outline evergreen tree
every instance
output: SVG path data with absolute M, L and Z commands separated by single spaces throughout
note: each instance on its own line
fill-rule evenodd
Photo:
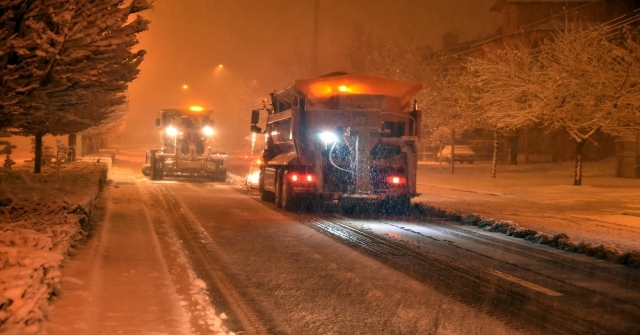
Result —
M 50 53 L 55 57 L 38 57 L 43 52 L 34 52 L 40 74 L 28 87 L 22 87 L 20 92 L 27 92 L 18 97 L 17 90 L 13 94 L 6 94 L 2 106 L 8 116 L 4 121 L 12 127 L 18 128 L 20 134 L 36 136 L 36 157 L 42 155 L 41 140 L 45 134 L 58 135 L 76 133 L 105 122 L 116 107 L 126 101 L 124 94 L 130 82 L 137 76 L 144 54 L 143 50 L 133 52 L 133 47 L 138 43 L 137 35 L 148 28 L 148 22 L 136 14 L 135 19 L 130 20 L 130 16 L 150 7 L 146 0 L 106 0 L 102 1 L 80 0 L 61 2 L 33 1 L 34 12 L 42 13 L 41 21 L 45 22 L 39 25 L 25 23 L 19 32 L 37 27 L 41 35 L 50 30 L 59 33 L 52 38 L 61 45 Z M 52 28 L 44 28 L 46 22 L 55 21 L 61 23 Z M 34 173 L 40 172 L 40 159 L 35 159 Z M 44 40 L 34 38 L 25 42 L 36 45 Z M 28 12 L 15 10 L 15 20 Z M 10 7 L 12 1 L 5 1 L 0 4 Z M 25 66 L 25 73 L 34 70 Z M 18 55 L 18 50 L 12 53 Z

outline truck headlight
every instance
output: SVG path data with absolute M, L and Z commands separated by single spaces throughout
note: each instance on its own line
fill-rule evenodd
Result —
M 214 134 L 214 130 L 209 126 L 206 126 L 202 128 L 203 132 L 206 136 L 212 136 Z
M 322 140 L 327 144 L 336 142 L 338 139 L 337 135 L 335 133 L 327 131 L 326 131 L 319 134 L 320 139 Z
M 250 184 L 251 183 L 253 185 L 257 185 L 259 182 L 260 174 L 260 170 L 256 170 L 249 174 L 247 178 Z
M 170 125 L 165 130 L 166 134 L 170 135 L 171 136 L 176 136 L 178 133 L 178 131 L 174 126 Z

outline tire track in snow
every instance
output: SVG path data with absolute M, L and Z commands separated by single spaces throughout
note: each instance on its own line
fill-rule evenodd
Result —
M 212 243 L 204 230 L 185 213 L 185 209 L 167 187 L 159 186 L 162 196 L 168 208 L 168 212 L 176 226 L 177 232 L 190 259 L 198 269 L 202 278 L 208 285 L 210 296 L 218 308 L 228 311 L 227 320 L 229 329 L 242 329 L 236 333 L 259 334 L 270 334 L 268 329 L 241 295 L 234 287 L 230 279 L 215 265 L 215 253 L 208 248 Z
M 539 292 L 527 292 L 518 284 L 487 272 L 483 267 L 466 263 L 461 259 L 445 254 L 435 255 L 425 255 L 406 245 L 362 230 L 333 218 L 305 216 L 304 222 L 315 229 L 340 240 L 423 282 L 462 302 L 480 309 L 526 332 L 535 332 L 563 334 L 625 334 L 634 333 L 628 325 L 633 324 L 628 313 L 605 322 L 595 319 L 598 308 L 592 309 L 568 305 L 559 297 L 551 297 Z

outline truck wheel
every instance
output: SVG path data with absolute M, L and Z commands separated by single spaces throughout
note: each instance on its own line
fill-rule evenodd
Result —
M 401 196 L 392 200 L 392 203 L 396 204 L 395 205 L 395 212 L 399 215 L 404 215 L 408 214 L 411 204 L 411 198 L 408 196 Z
M 292 187 L 288 177 L 288 172 L 285 172 L 282 178 L 281 205 L 284 210 L 291 212 L 295 211 L 296 207 L 295 199 L 294 195 L 292 191 Z
M 281 171 L 279 171 L 276 176 L 275 191 L 275 201 L 276 205 L 278 208 L 282 208 L 282 188 L 283 176 Z
M 261 200 L 267 202 L 273 202 L 273 193 L 268 191 L 264 189 L 264 184 L 263 175 L 261 172 L 259 179 L 258 186 L 260 197 Z
M 151 167 L 148 163 L 144 165 L 143 164 L 142 170 L 141 168 L 142 174 L 146 177 L 150 177 L 151 175 Z
M 390 197 L 386 199 L 379 205 L 378 210 L 378 214 L 402 215 L 406 215 L 409 210 L 411 202 L 409 196 L 399 196 L 397 197 Z
M 211 178 L 212 181 L 223 182 L 227 181 L 226 180 L 226 170 L 224 169 L 219 169 L 221 170 L 216 170 L 216 171 L 212 173 Z
M 162 162 L 157 156 L 157 150 L 151 150 L 150 154 L 151 176 L 151 180 L 162 180 L 163 178 L 163 166 Z

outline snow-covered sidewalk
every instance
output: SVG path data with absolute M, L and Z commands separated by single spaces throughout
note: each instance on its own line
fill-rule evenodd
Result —
M 110 184 L 103 194 L 105 204 L 104 217 L 100 219 L 93 235 L 86 245 L 81 246 L 76 255 L 66 262 L 63 272 L 62 297 L 55 300 L 46 328 L 49 334 L 113 334 L 118 333 L 189 334 L 187 318 L 183 312 L 166 265 L 161 253 L 159 244 L 133 175 L 114 166 L 109 173 Z
M 113 334 L 117 333 L 190 334 L 233 334 L 222 326 L 222 317 L 218 316 L 208 300 L 206 286 L 196 276 L 185 257 L 179 242 L 166 222 L 158 222 L 158 213 L 150 212 L 163 204 L 154 202 L 154 208 L 148 208 L 149 195 L 153 188 L 141 187 L 128 166 L 112 165 L 109 157 L 93 157 L 81 162 L 45 168 L 41 174 L 32 174 L 33 167 L 23 166 L 9 170 L 0 168 L 0 334 Z
M 640 255 L 640 179 L 614 178 L 615 162 L 609 161 L 584 164 L 583 186 L 573 186 L 573 163 L 499 166 L 496 179 L 490 177 L 491 164 L 456 165 L 454 174 L 450 173 L 449 164 L 427 163 L 420 164 L 418 175 L 418 191 L 422 195 L 414 200 L 450 213 L 456 213 L 464 217 L 469 214 L 474 214 L 486 219 L 504 220 L 521 228 L 545 233 L 551 236 L 567 235 L 574 246 L 581 244 L 587 248 L 605 249 L 620 254 L 632 253 Z

